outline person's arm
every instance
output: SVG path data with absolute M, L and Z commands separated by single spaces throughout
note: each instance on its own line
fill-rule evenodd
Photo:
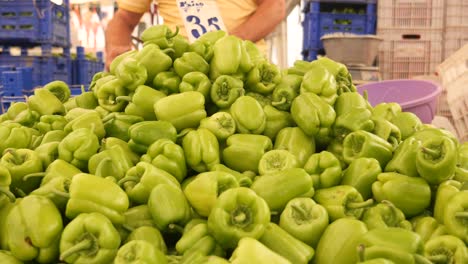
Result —
M 233 30 L 230 34 L 237 36 L 243 39 L 250 40 L 255 42 L 263 38 L 273 31 L 278 24 L 285 18 L 286 14 L 286 9 L 285 0 L 257 0 L 257 8 L 255 12 L 243 23 Z
M 109 22 L 105 33 L 106 43 L 106 70 L 114 58 L 122 53 L 131 49 L 132 42 L 131 35 L 134 29 L 139 22 L 144 13 L 137 13 L 129 11 L 122 9 L 118 9 L 113 18 Z

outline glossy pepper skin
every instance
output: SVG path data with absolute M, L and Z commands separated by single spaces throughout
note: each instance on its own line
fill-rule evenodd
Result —
M 3 263 L 8 264 L 21 264 L 24 263 L 17 258 L 12 255 L 10 251 L 2 250 L 0 250 L 0 259 L 2 259 Z
M 430 205 L 431 197 L 431 192 L 429 184 L 424 179 L 417 177 L 411 177 L 396 173 L 382 173 L 377 176 L 377 181 L 372 184 L 372 192 L 376 201 L 388 200 L 392 203 L 404 213 L 406 217 L 414 216 L 419 214 L 425 210 Z
M 279 110 L 288 111 L 289 111 L 290 108 L 293 100 L 297 97 L 298 93 L 298 89 L 297 89 L 290 84 L 283 80 L 283 81 L 276 85 L 272 93 L 272 103 L 271 101 L 272 106 L 273 106 Z
M 291 168 L 298 168 L 299 164 L 297 159 L 295 155 L 286 150 L 275 149 L 277 150 L 271 150 L 265 153 L 262 157 L 259 162 L 259 166 L 258 170 L 260 175 L 270 174 L 276 172 Z
M 49 131 L 56 130 L 63 130 L 67 123 L 68 123 L 64 116 L 60 115 L 44 115 L 40 117 L 39 121 L 35 126 L 38 131 L 42 133 L 45 133 Z
M 401 134 L 401 139 L 405 139 L 411 136 L 416 132 L 421 129 L 422 125 L 423 125 L 421 121 L 418 117 L 418 116 L 411 112 L 397 112 L 395 116 L 391 119 L 391 122 L 397 127 Z
M 234 176 L 239 184 L 240 187 L 250 187 L 252 183 L 252 178 L 257 175 L 251 171 L 247 171 L 243 173 L 241 173 L 235 170 L 228 168 L 226 165 L 222 164 L 215 164 L 211 169 L 211 171 L 224 172 L 226 172 Z
M 227 75 L 221 75 L 215 79 L 211 88 L 210 93 L 210 97 L 212 102 L 218 107 L 222 109 L 225 108 L 229 108 L 234 102 L 238 98 L 245 94 L 244 85 L 242 81 L 234 77 Z
M 338 97 L 337 92 L 337 84 L 334 76 L 324 67 L 320 65 L 315 65 L 311 68 L 304 74 L 302 83 L 300 89 L 300 93 L 312 92 L 316 94 L 329 104 L 333 105 Z
M 63 103 L 67 101 L 70 98 L 71 92 L 69 87 L 65 82 L 58 80 L 47 83 L 47 84 L 43 87 L 51 92 Z
M 145 121 L 136 123 L 129 127 L 128 131 L 130 138 L 128 145 L 132 151 L 136 153 L 143 154 L 147 152 L 149 146 L 158 140 L 164 138 L 168 139 L 175 142 L 177 137 L 177 133 L 176 129 L 173 124 L 167 121 L 157 120 L 159 121 Z
M 38 154 L 39 157 L 42 162 L 43 168 L 47 168 L 49 164 L 58 158 L 58 147 L 59 143 L 60 142 L 56 141 L 55 142 L 51 142 L 42 144 L 36 148 L 35 149 L 34 151 Z
M 110 220 L 100 213 L 92 212 L 94 213 L 83 213 L 74 218 L 64 229 L 60 241 L 60 259 L 69 263 L 74 263 L 78 264 L 91 263 L 95 264 L 102 263 L 108 263 L 112 261 L 116 255 L 121 242 L 118 231 L 115 228 Z
M 9 189 L 12 179 L 11 180 L 11 175 L 8 169 L 3 166 L 0 166 L 0 197 L 5 196 L 11 201 L 9 202 L 14 202 L 15 200 L 15 196 Z
M 214 43 L 213 48 L 213 57 L 210 63 L 210 79 L 214 80 L 221 75 L 229 75 L 237 73 L 241 62 L 242 53 L 241 40 L 233 36 L 224 36 Z
M 161 72 L 156 75 L 153 81 L 153 87 L 167 95 L 178 93 L 179 93 L 179 86 L 181 82 L 181 77 L 180 77 L 173 71 L 163 71 L 165 72 Z
M 446 227 L 449 234 L 456 236 L 461 239 L 466 243 L 468 243 L 468 226 L 466 225 L 467 217 L 466 211 L 468 207 L 468 190 L 463 190 L 453 195 L 448 202 L 447 208 L 444 211 L 444 224 Z
M 177 131 L 180 131 L 186 128 L 197 128 L 201 120 L 207 116 L 205 109 L 205 97 L 199 92 L 193 91 L 167 96 L 157 101 L 154 106 L 154 111 L 158 120 L 163 121 L 167 121 L 173 124 Z
M 235 100 L 235 101 L 231 106 L 229 111 L 231 114 L 236 124 L 236 130 L 238 133 L 249 134 L 262 134 L 265 128 L 266 124 L 266 116 L 262 107 L 255 99 L 249 96 L 241 96 Z
M 159 184 L 153 188 L 148 199 L 148 206 L 154 222 L 159 230 L 166 231 L 170 231 L 174 229 L 174 225 L 184 226 L 190 219 L 191 215 L 190 210 L 190 206 L 181 189 L 173 185 L 165 184 Z
M 160 250 L 156 249 L 153 245 L 146 241 L 138 240 L 134 240 L 127 243 L 120 247 L 115 258 L 113 263 L 118 264 L 124 264 L 137 262 L 142 264 L 159 263 L 167 263 L 166 257 Z
M 426 258 L 434 263 L 442 262 L 449 263 L 468 263 L 468 248 L 464 244 L 462 240 L 454 236 L 448 235 L 438 236 L 427 241 L 424 246 L 424 255 Z
M 199 128 L 205 128 L 211 131 L 217 138 L 221 142 L 226 140 L 229 136 L 233 135 L 236 131 L 236 122 L 231 114 L 227 112 L 217 112 L 212 115 L 201 120 Z
M 66 124 L 63 130 L 67 133 L 69 133 L 75 130 L 82 128 L 86 128 L 94 132 L 98 139 L 102 139 L 106 135 L 106 131 L 103 122 L 99 113 L 95 110 L 91 110 L 87 112 L 82 114 L 70 121 Z
M 373 133 L 380 137 L 381 138 L 389 142 L 395 148 L 397 148 L 402 140 L 401 136 L 401 132 L 399 128 L 389 121 L 383 118 L 375 118 L 371 120 L 374 122 L 374 126 Z
M 89 160 L 88 165 L 88 169 L 89 173 L 99 176 L 104 178 L 109 176 L 119 180 L 124 177 L 126 173 L 134 164 L 121 146 L 116 145 L 106 150 L 100 152 L 92 156 Z
M 266 201 L 271 211 L 276 212 L 281 212 L 289 201 L 290 200 L 296 197 L 305 196 L 312 196 L 314 191 L 311 177 L 307 173 L 303 168 L 291 168 L 261 176 L 255 179 L 251 187 L 250 188 Z M 278 196 L 278 192 L 283 195 Z
M 33 143 L 35 138 L 37 137 L 39 133 L 37 130 L 26 127 L 16 123 L 0 123 L 0 151 L 2 152 L 8 148 L 28 148 Z
M 8 247 L 16 258 L 22 261 L 35 261 L 39 263 L 49 263 L 57 259 L 59 253 L 58 249 L 60 237 L 63 227 L 62 218 L 59 211 L 51 201 L 45 197 L 33 195 L 29 195 L 18 202 L 11 210 L 7 217 L 6 222 L 7 226 L 15 232 L 8 232 Z
M 142 32 L 141 37 L 142 42 L 143 41 L 144 45 L 149 45 L 147 44 L 153 43 L 162 48 L 172 47 L 173 45 L 173 38 L 177 36 L 179 32 L 179 28 L 177 26 L 175 32 L 171 32 L 173 31 L 166 25 L 156 25 L 156 26 L 148 28 L 144 31 Z
M 347 135 L 343 142 L 343 158 L 346 163 L 350 164 L 354 159 L 364 157 L 369 158 L 373 158 L 379 161 L 381 167 L 385 167 L 388 162 L 392 157 L 393 148 L 391 144 L 377 136 L 369 132 L 362 130 L 358 130 Z
M 156 120 L 156 116 L 154 112 L 154 104 L 160 99 L 167 95 L 162 92 L 145 85 L 139 85 L 135 90 L 135 91 L 131 97 L 127 96 L 120 96 L 116 98 L 119 101 L 129 101 L 129 103 L 124 110 L 127 115 L 134 115 L 142 117 L 144 120 L 149 121 Z
M 315 254 L 314 261 L 318 264 L 340 264 L 355 263 L 358 261 L 357 248 L 360 237 L 368 231 L 366 225 L 362 222 L 356 219 L 350 218 L 341 218 L 330 223 L 323 233 L 318 243 Z
M 184 229 L 182 236 L 177 242 L 175 246 L 177 252 L 181 254 L 183 254 L 192 247 L 193 247 L 195 243 L 204 237 L 210 234 L 208 232 L 208 227 L 206 222 L 202 223 L 197 224 L 187 231 Z
M 113 75 L 109 75 L 102 78 L 97 81 L 94 90 L 95 95 L 98 100 L 98 104 L 104 109 L 110 112 L 119 112 L 125 109 L 127 102 L 121 101 L 117 101 L 116 98 L 120 96 L 123 96 L 127 94 L 126 88 L 124 87 L 123 83 L 120 79 Z
M 130 141 L 129 132 L 128 134 L 129 129 L 133 124 L 138 123 L 143 121 L 143 117 L 136 115 L 131 115 L 120 113 L 111 113 L 107 115 L 102 119 L 103 122 L 103 126 L 105 130 L 106 137 L 115 137 L 121 139 L 125 141 Z
M 30 111 L 35 111 L 41 115 L 46 115 L 63 114 L 65 113 L 65 109 L 62 103 L 49 89 L 44 88 L 34 89 L 34 95 L 30 96 L 27 101 Z
M 341 182 L 342 174 L 342 169 L 339 161 L 332 152 L 325 151 L 321 151 L 323 152 L 313 154 L 311 155 L 304 166 L 305 171 L 310 175 L 313 181 L 313 185 L 315 190 L 332 187 L 337 185 Z
M 344 114 L 350 110 L 348 109 L 361 108 L 369 108 L 368 103 L 365 98 L 358 93 L 341 93 L 337 98 L 337 99 L 333 107 L 334 107 L 337 116 L 340 116 Z
M 253 67 L 248 73 L 246 81 L 246 88 L 251 91 L 256 92 L 263 94 L 267 94 L 272 92 L 275 88 L 281 81 L 281 74 L 277 66 L 267 61 L 263 61 Z
M 309 65 L 318 64 L 324 67 L 335 77 L 337 84 L 337 93 L 339 94 L 349 92 L 356 92 L 356 88 L 353 84 L 351 75 L 345 65 L 341 63 L 332 60 L 326 57 L 323 57 L 310 63 Z
M 265 128 L 262 134 L 269 137 L 270 139 L 275 140 L 279 132 L 284 128 L 288 127 L 292 127 L 295 125 L 290 113 L 286 111 L 281 111 L 270 105 L 264 105 L 263 108 L 266 117 L 266 121 Z
M 161 50 L 156 44 L 148 43 L 139 51 L 135 53 L 134 58 L 142 65 L 146 68 L 147 72 L 147 78 L 145 84 L 151 86 L 156 75 L 161 72 L 167 71 L 172 65 L 172 59 L 167 53 L 172 51 L 170 50 Z
M 148 227 L 153 227 L 155 226 L 152 219 L 149 209 L 149 208 L 145 203 L 144 205 L 140 205 L 134 206 L 128 209 L 124 214 L 125 220 L 122 226 L 126 231 L 132 232 L 141 227 L 147 226 Z M 128 236 L 127 239 L 128 241 Z
M 405 219 L 405 216 L 401 210 L 396 207 L 389 201 L 383 200 L 383 201 L 365 210 L 361 220 L 366 224 L 369 230 L 376 228 L 393 227 L 398 227 L 410 230 L 412 230 L 412 226 L 410 222 Z
M 333 134 L 339 141 L 343 141 L 344 139 L 349 133 L 360 130 L 371 132 L 374 130 L 375 124 L 372 120 L 370 120 L 372 114 L 371 111 L 366 108 L 350 108 L 347 112 L 337 116 L 335 123 L 333 127 Z
M 70 198 L 67 204 L 65 213 L 68 218 L 72 219 L 84 213 L 88 213 L 97 212 L 102 214 L 115 224 L 120 224 L 124 222 L 124 217 L 123 213 L 129 208 L 129 199 L 125 192 L 115 183 L 107 179 L 89 174 L 82 173 L 73 176 L 69 188 L 69 194 Z
M 59 144 L 58 148 L 59 158 L 71 163 L 73 165 L 82 170 L 86 169 L 88 162 L 89 158 L 97 152 L 99 148 L 99 143 L 98 138 L 90 129 L 86 128 L 80 128 L 69 133 Z
M 297 127 L 285 127 L 279 131 L 274 142 L 274 149 L 282 149 L 287 150 L 296 156 L 299 162 L 299 166 L 304 166 L 310 156 L 314 153 L 316 148 L 315 143 L 314 137 L 306 135 L 306 134 L 301 128 Z
M 176 178 L 181 183 L 187 175 L 187 169 L 184 151 L 181 146 L 166 138 L 163 138 L 156 141 L 150 145 L 146 154 L 141 157 L 141 161 L 147 162 L 152 164 L 158 168 L 163 170 L 167 172 Z
M 249 237 L 245 237 L 239 240 L 238 246 L 235 249 L 230 259 L 230 263 L 235 264 L 249 263 L 268 264 L 292 264 L 289 260 L 274 252 L 257 240 Z
M 174 60 L 174 66 L 173 66 L 176 73 L 182 78 L 187 74 L 191 72 L 195 72 L 196 71 L 201 72 L 204 74 L 208 74 L 209 72 L 209 65 L 202 56 L 195 52 L 185 52 L 182 56 Z
M 187 164 L 195 171 L 200 172 L 209 171 L 211 167 L 215 165 L 220 163 L 219 143 L 215 135 L 207 129 L 203 128 L 198 128 L 200 129 L 190 131 L 185 136 L 182 141 L 182 145 L 184 152 Z
M 280 216 L 279 226 L 290 234 L 315 249 L 322 234 L 328 226 L 329 220 L 328 214 L 325 208 L 310 198 L 304 197 L 298 197 L 290 200 L 282 212 Z
M 134 58 L 130 57 L 127 57 L 120 62 L 115 71 L 115 76 L 121 80 L 124 87 L 131 92 L 135 91 L 137 87 L 144 84 L 147 80 L 148 76 L 146 67 Z
M 209 231 L 219 244 L 226 249 L 233 249 L 243 237 L 250 237 L 256 239 L 260 238 L 263 234 L 267 225 L 270 220 L 270 211 L 267 203 L 252 190 L 244 187 L 230 189 L 224 192 L 219 196 L 217 201 L 208 218 L 208 227 Z
M 364 199 L 368 199 L 372 197 L 372 184 L 377 180 L 377 176 L 382 172 L 379 162 L 375 159 L 371 158 L 357 158 L 350 163 L 348 167 L 344 170 L 341 182 L 342 185 L 348 185 L 352 186 L 358 190 L 361 194 Z
M 410 137 L 402 141 L 396 149 L 391 159 L 385 167 L 385 172 L 395 172 L 403 174 L 408 176 L 415 177 L 419 176 L 415 162 L 417 154 L 420 150 L 421 146 L 421 141 L 413 137 Z
M 424 244 L 426 244 L 429 240 L 439 236 L 446 235 L 448 234 L 446 229 L 445 226 L 438 222 L 435 218 L 428 216 L 418 216 L 411 219 L 412 227 L 413 232 L 419 234 Z
M 445 209 L 446 209 L 450 199 L 457 193 L 461 191 L 462 187 L 462 183 L 454 180 L 448 180 L 443 182 L 437 186 L 437 191 L 436 191 L 434 204 L 433 213 L 434 218 L 440 223 L 443 224 L 444 222 Z
M 11 190 L 18 195 L 23 195 L 29 193 L 38 187 L 40 183 L 40 179 L 35 178 L 29 179 L 24 178 L 29 174 L 35 173 L 43 171 L 42 161 L 39 156 L 35 151 L 28 149 L 6 149 L 0 159 L 0 165 L 7 169 L 11 177 L 11 181 L 10 190 Z
M 183 76 L 180 84 L 179 87 L 180 92 L 197 91 L 203 94 L 204 98 L 205 96 L 205 101 L 207 101 L 211 100 L 210 96 L 210 92 L 212 84 L 210 80 L 205 73 L 196 70 L 188 73 Z
M 316 202 L 321 205 L 324 206 L 328 213 L 330 220 L 334 221 L 340 218 L 348 217 L 352 217 L 360 219 L 363 213 L 365 208 L 370 206 L 373 204 L 373 200 L 371 199 L 364 201 L 361 195 L 354 187 L 350 186 L 342 185 L 332 187 L 318 190 L 313 197 Z
M 232 169 L 240 172 L 251 171 L 257 173 L 259 162 L 264 153 L 272 149 L 272 144 L 271 139 L 263 135 L 241 134 L 235 134 L 227 138 L 226 143 L 226 147 L 222 152 L 222 159 L 225 165 Z
M 12 122 L 20 124 L 29 127 L 35 127 L 40 117 L 40 115 L 38 112 L 31 110 L 26 102 L 15 102 L 10 105 L 10 106 L 4 116 L 7 120 L 11 120 Z
M 454 179 L 459 181 L 462 182 L 468 182 L 468 143 L 464 142 L 466 143 L 460 145 L 458 149 L 458 161 L 456 170 L 454 175 Z
M 157 228 L 149 226 L 140 226 L 132 231 L 127 238 L 126 242 L 132 241 L 135 240 L 143 240 L 151 243 L 156 248 L 164 253 L 167 253 L 167 247 L 161 233 Z M 151 215 L 150 217 L 150 218 L 152 222 Z
M 128 143 L 120 139 L 113 137 L 106 137 L 105 139 L 101 140 L 101 146 L 99 151 L 101 151 L 112 148 L 114 146 L 118 145 L 124 149 L 126 154 L 135 165 L 140 160 L 140 156 L 131 150 Z

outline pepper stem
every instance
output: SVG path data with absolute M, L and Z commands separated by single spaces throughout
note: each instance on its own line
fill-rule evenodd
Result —
M 2 193 L 8 197 L 10 201 L 11 202 L 13 203 L 14 202 L 16 198 L 14 194 L 8 189 L 10 188 L 4 187 L 0 187 L 0 194 L 2 194 Z
M 462 212 L 457 212 L 455 213 L 455 217 L 466 218 L 468 218 L 468 212 L 464 211 Z
M 178 26 L 176 26 L 176 28 L 175 32 L 171 35 L 167 35 L 167 39 L 170 39 L 178 35 L 179 31 L 180 30 Z
M 175 231 L 181 234 L 183 234 L 184 230 L 184 228 L 179 225 L 175 224 L 170 224 L 169 223 L 168 228 L 170 231 Z
M 26 197 L 27 195 L 23 190 L 19 188 L 15 188 L 15 190 L 19 197 Z
M 288 101 L 287 100 L 285 97 L 281 97 L 283 98 L 279 101 L 273 101 L 272 100 L 271 105 L 276 106 L 284 104 Z
M 365 245 L 361 244 L 360 243 L 357 247 L 357 249 L 359 260 L 360 262 L 364 262 L 365 260 Z
M 116 99 L 117 102 L 123 102 L 121 101 L 130 102 L 132 101 L 132 97 L 128 96 L 117 96 Z
M 82 241 L 69 248 L 63 252 L 60 256 L 60 260 L 64 260 L 70 256 L 81 251 L 89 249 L 93 246 L 93 242 L 91 240 L 87 239 L 86 240 L 82 240 Z
M 368 200 L 361 202 L 348 202 L 346 205 L 347 208 L 352 209 L 358 209 L 370 206 L 374 203 L 373 199 L 368 199 Z
M 27 175 L 22 178 L 23 181 L 27 181 L 29 178 L 42 177 L 43 177 L 47 174 L 44 172 L 38 172 L 36 173 L 32 173 Z
M 10 153 L 12 156 L 13 160 L 15 164 L 21 164 L 22 162 L 21 156 L 19 155 L 15 149 L 11 148 L 10 148 L 6 150 L 6 153 Z
M 118 185 L 121 186 L 127 182 L 139 182 L 140 180 L 140 178 L 135 176 L 127 176 L 123 178 L 118 181 Z
M 101 177 L 110 176 L 108 175 L 104 175 L 103 170 L 104 172 L 104 166 L 106 166 L 109 162 L 112 166 L 112 158 L 108 157 L 101 160 L 101 161 L 96 168 L 96 170 L 95 175 Z
M 428 256 L 427 259 L 433 263 L 447 263 L 448 261 L 447 256 L 444 254 L 438 254 L 440 255 L 436 255 Z
M 123 223 L 122 228 L 130 232 L 132 232 L 136 229 L 126 224 L 124 224 Z
M 422 149 L 423 153 L 430 155 L 433 158 L 437 158 L 441 156 L 440 152 L 429 148 L 424 147 L 420 148 Z
M 116 114 L 114 113 L 110 113 L 112 114 L 109 114 L 102 118 L 102 122 L 105 123 L 115 118 Z
M 292 209 L 302 218 L 300 219 L 307 219 L 309 216 L 308 212 L 303 208 L 302 207 L 297 205 L 298 204 L 291 204 Z
M 63 198 L 70 199 L 70 194 L 66 192 L 64 192 L 53 188 L 49 191 L 56 195 L 63 197 Z
M 416 263 L 420 264 L 424 264 L 441 263 L 447 263 L 447 257 L 446 255 L 442 255 L 446 257 L 441 259 L 443 259 L 443 261 L 441 262 L 434 262 L 429 258 L 431 257 L 425 257 L 421 255 L 417 254 L 414 254 L 413 256 L 415 260 Z

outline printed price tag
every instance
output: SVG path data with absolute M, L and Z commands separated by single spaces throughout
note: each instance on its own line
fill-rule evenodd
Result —
M 189 41 L 192 43 L 202 35 L 206 33 L 211 31 L 222 30 L 226 30 L 226 29 L 215 0 L 186 0 L 188 1 L 177 0 L 178 7 L 182 17 Z

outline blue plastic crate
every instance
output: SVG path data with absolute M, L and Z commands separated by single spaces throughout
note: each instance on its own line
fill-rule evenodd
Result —
M 97 61 L 87 59 L 85 55 L 84 48 L 82 47 L 77 47 L 77 55 L 76 59 L 72 61 L 73 69 L 73 73 L 74 75 L 72 79 L 72 84 L 81 85 L 81 84 L 85 85 L 89 85 L 91 82 L 93 77 L 96 73 L 104 70 L 104 63 L 102 59 L 102 53 L 96 53 Z
M 19 102 L 26 102 L 27 97 L 25 96 L 2 96 L 4 95 L 0 96 L 0 109 L 1 113 L 0 114 L 6 113 L 6 112 L 11 105 L 12 103 Z
M 48 0 L 18 0 L 14 1 L 8 0 L 0 0 L 0 42 L 14 44 L 30 44 L 47 43 L 63 47 L 70 47 L 69 6 L 69 0 L 65 0 L 62 5 L 57 5 Z
M 32 68 L 28 67 L 17 67 L 19 68 L 10 67 L 10 70 L 4 70 L 0 72 L 1 88 L 2 95 L 9 96 L 14 96 L 29 95 L 29 91 L 33 91 L 32 84 Z
M 303 50 L 318 49 L 323 49 L 323 45 L 320 39 L 323 35 L 331 33 L 342 32 L 357 34 L 376 34 L 376 1 L 367 0 L 360 0 L 336 1 L 328 0 L 326 1 L 314 1 L 308 2 L 304 10 L 305 16 L 303 23 Z M 339 13 L 346 8 L 352 8 L 363 12 L 357 14 L 345 13 Z
M 72 97 L 77 96 L 83 93 L 84 92 L 88 91 L 88 85 L 70 85 L 69 88 L 70 86 L 71 95 Z

